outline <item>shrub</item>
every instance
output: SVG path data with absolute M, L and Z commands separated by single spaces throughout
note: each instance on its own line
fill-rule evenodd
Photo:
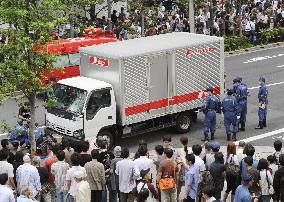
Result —
M 225 51 L 233 51 L 235 50 L 248 48 L 253 46 L 251 42 L 248 37 L 244 36 L 235 36 L 231 37 L 225 37 Z

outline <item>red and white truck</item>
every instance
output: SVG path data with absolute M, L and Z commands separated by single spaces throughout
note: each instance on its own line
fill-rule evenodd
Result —
M 44 51 L 45 51 L 54 55 L 58 55 L 57 59 L 54 65 L 57 68 L 63 68 L 63 70 L 54 70 L 51 72 L 45 72 L 42 78 L 42 84 L 45 85 L 49 83 L 51 77 L 55 77 L 57 81 L 67 78 L 78 76 L 80 75 L 80 70 L 79 66 L 80 60 L 79 48 L 84 47 L 119 41 L 116 37 L 114 37 L 112 33 L 108 32 L 104 32 L 104 31 L 98 28 L 88 28 L 84 30 L 84 36 L 82 37 L 64 39 L 60 39 L 57 41 L 49 44 Z
M 212 86 L 217 97 L 224 91 L 224 38 L 186 33 L 171 33 L 169 34 L 159 35 L 82 48 L 80 48 L 81 60 L 81 72 L 80 76 L 66 79 L 59 81 L 55 93 L 58 99 L 57 105 L 46 110 L 46 125 L 50 132 L 57 133 L 74 139 L 94 141 L 98 136 L 108 136 L 109 144 L 113 145 L 118 139 L 169 127 L 175 127 L 178 133 L 188 132 L 192 123 L 197 117 L 196 111 L 203 106 L 204 96 L 207 87 Z

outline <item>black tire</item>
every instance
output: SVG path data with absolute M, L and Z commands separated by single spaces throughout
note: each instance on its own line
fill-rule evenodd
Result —
M 97 137 L 97 139 L 100 138 L 106 139 L 108 143 L 107 148 L 110 149 L 114 146 L 115 142 L 114 141 L 114 135 L 110 132 L 112 131 L 106 130 L 104 130 L 100 132 L 99 133 Z
M 188 132 L 190 130 L 192 123 L 192 118 L 191 114 L 187 113 L 182 113 L 180 114 L 179 114 L 176 120 L 176 124 L 175 128 L 176 132 L 181 133 L 181 134 L 184 133 Z

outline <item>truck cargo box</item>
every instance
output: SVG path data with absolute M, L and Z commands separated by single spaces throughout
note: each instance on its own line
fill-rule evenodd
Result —
M 123 125 L 127 125 L 143 121 L 170 114 L 198 108 L 203 105 L 204 93 L 207 87 L 212 86 L 214 89 L 214 93 L 218 98 L 223 91 L 224 79 L 224 42 L 223 38 L 210 36 L 187 33 L 171 33 L 169 34 L 159 35 L 118 42 L 80 48 L 81 56 L 81 76 L 87 77 L 104 81 L 110 83 L 114 88 L 117 106 L 117 123 Z

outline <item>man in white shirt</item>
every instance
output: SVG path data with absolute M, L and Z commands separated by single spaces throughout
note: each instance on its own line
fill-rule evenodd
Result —
M 8 157 L 8 153 L 9 154 L 7 150 L 2 150 L 4 149 L 0 150 L 0 174 L 5 173 L 8 175 L 8 183 L 12 188 L 16 189 L 16 187 L 14 183 L 14 171 L 13 173 L 14 168 L 13 168 L 12 164 L 11 164 L 7 162 Z
M 74 176 L 77 183 L 77 192 L 75 196 L 76 202 L 90 202 L 91 200 L 91 191 L 90 186 L 88 182 L 84 180 L 85 174 L 83 171 L 76 171 L 75 173 L 74 171 Z
M 138 150 L 139 155 L 140 157 L 138 159 L 134 160 L 134 167 L 135 165 L 137 169 L 138 167 L 139 173 L 142 170 L 152 169 L 153 165 L 153 160 L 149 159 L 146 155 L 147 155 L 148 151 L 147 147 L 145 145 L 141 145 Z M 136 180 L 141 180 L 142 178 L 140 177 Z
M 8 181 L 8 175 L 5 173 L 1 174 L 0 175 L 0 202 L 15 202 L 15 198 L 13 194 L 13 192 L 9 186 L 7 185 Z
M 21 188 L 27 186 L 32 192 L 32 197 L 36 197 L 41 190 L 41 186 L 39 173 L 36 167 L 32 165 L 31 164 L 31 160 L 29 154 L 26 154 L 23 158 L 24 164 L 18 167 L 17 171 L 16 169 L 16 175 L 17 187 L 19 194 L 21 190 Z
M 206 170 L 205 164 L 204 162 L 200 157 L 202 150 L 202 146 L 200 145 L 193 145 L 192 148 L 193 153 L 195 156 L 195 161 L 194 165 L 198 167 L 199 173 L 200 174 Z
M 136 166 L 134 166 L 134 162 L 132 160 L 128 159 L 129 155 L 129 151 L 128 148 L 123 148 L 121 152 L 121 157 L 124 159 L 118 162 L 117 163 L 115 172 L 119 177 L 119 182 L 120 200 L 123 202 L 133 202 L 134 200 L 134 196 L 132 192 L 133 188 L 136 186 L 135 181 L 140 176 L 140 172 Z
M 81 171 L 84 173 L 83 176 L 83 177 L 87 177 L 87 176 L 85 168 L 80 166 L 81 160 L 81 155 L 77 153 L 73 153 L 71 156 L 71 160 L 72 166 L 67 172 L 66 177 L 68 193 L 69 194 L 68 197 L 69 197 L 68 200 L 71 201 L 75 201 L 75 199 L 77 191 L 77 183 L 75 179 L 75 172 L 77 171 Z

